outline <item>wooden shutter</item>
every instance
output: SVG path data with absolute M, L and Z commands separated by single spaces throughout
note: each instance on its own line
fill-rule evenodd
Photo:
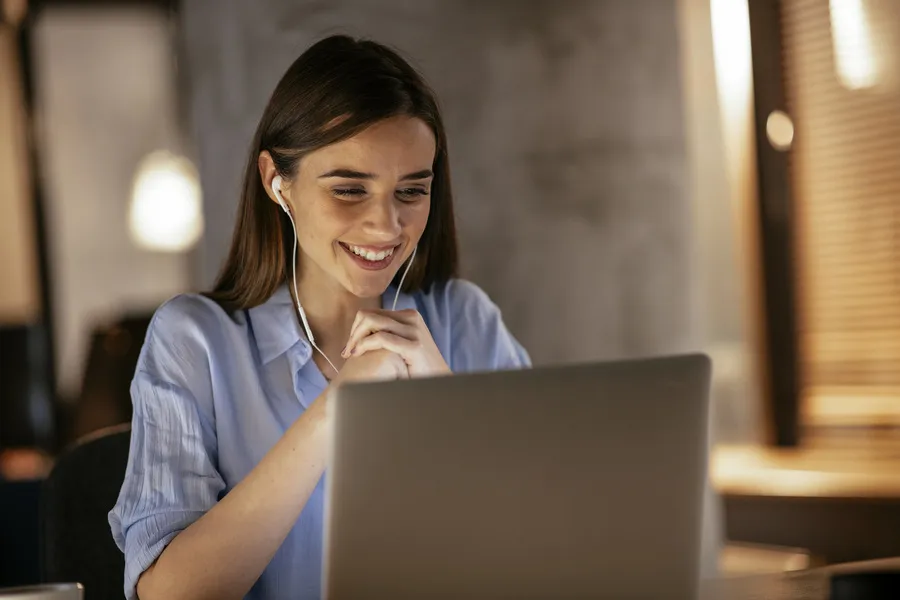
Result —
M 36 242 L 31 203 L 26 147 L 25 111 L 16 40 L 17 32 L 0 20 L 0 324 L 32 324 L 38 319 L 40 306 Z
M 896 85 L 900 31 L 900 1 L 890 0 L 782 0 L 782 26 L 785 63 L 783 73 L 789 112 L 794 121 L 795 137 L 789 160 L 797 215 L 797 281 L 804 413 L 807 424 L 895 422 L 900 418 L 900 86 Z

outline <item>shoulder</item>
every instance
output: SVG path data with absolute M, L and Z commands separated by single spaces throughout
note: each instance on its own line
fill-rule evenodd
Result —
M 214 382 L 224 369 L 234 362 L 232 354 L 245 337 L 243 324 L 245 319 L 243 311 L 230 315 L 214 301 L 199 294 L 182 294 L 169 299 L 156 310 L 147 331 L 132 384 L 132 398 L 135 414 L 158 423 L 198 420 L 207 424 L 214 422 L 213 394 Z
M 228 324 L 236 324 L 241 320 L 239 316 L 227 313 L 219 304 L 204 295 L 193 293 L 185 293 L 173 297 L 165 302 L 156 310 L 150 328 L 183 333 L 202 333 L 220 326 Z
M 166 301 L 155 312 L 148 329 L 137 370 L 153 376 L 169 376 L 174 371 L 208 371 L 213 355 L 224 347 L 230 330 L 241 327 L 244 319 L 241 314 L 230 315 L 214 301 L 200 294 L 181 294 Z
M 499 307 L 484 290 L 472 282 L 461 279 L 451 279 L 445 283 L 435 286 L 427 293 L 423 293 L 415 300 L 436 342 L 454 371 L 491 370 L 512 367 L 522 367 L 531 364 L 527 353 L 506 326 Z
M 452 279 L 446 282 L 435 285 L 428 293 L 422 294 L 420 301 L 426 308 L 450 320 L 465 319 L 479 319 L 491 318 L 499 316 L 500 310 L 484 290 L 472 282 L 462 279 Z
M 229 314 L 214 301 L 202 295 L 193 293 L 178 295 L 168 300 L 157 309 L 149 326 L 147 343 L 161 342 L 170 344 L 191 343 L 206 345 L 213 343 L 229 329 L 242 326 L 244 316 L 239 313 Z

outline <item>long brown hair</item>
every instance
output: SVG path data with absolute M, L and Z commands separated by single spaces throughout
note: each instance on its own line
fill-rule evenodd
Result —
M 264 149 L 271 154 L 278 174 L 289 179 L 295 174 L 300 159 L 310 152 L 353 136 L 372 124 L 390 117 L 404 115 L 419 118 L 431 127 L 436 139 L 430 212 L 418 249 L 416 259 L 404 283 L 404 291 L 426 290 L 455 276 L 457 269 L 457 247 L 445 131 L 434 93 L 419 74 L 396 52 L 376 42 L 337 35 L 322 39 L 304 52 L 289 68 L 276 87 L 261 118 L 252 142 L 244 174 L 243 185 L 231 247 L 213 290 L 207 295 L 228 310 L 251 308 L 265 302 L 289 276 L 293 230 L 287 216 L 267 196 L 258 169 L 258 157 Z

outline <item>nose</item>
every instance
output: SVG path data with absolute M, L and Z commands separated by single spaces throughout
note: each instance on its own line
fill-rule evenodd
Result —
M 375 240 L 387 242 L 396 240 L 402 230 L 399 210 L 393 197 L 387 197 L 379 198 L 375 201 L 367 203 L 368 207 L 364 216 L 363 228 L 365 232 Z

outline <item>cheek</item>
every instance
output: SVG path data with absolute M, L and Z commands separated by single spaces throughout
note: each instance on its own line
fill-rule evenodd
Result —
M 408 212 L 404 220 L 406 224 L 406 228 L 415 233 L 416 237 L 420 237 L 427 223 L 430 212 L 430 202 L 424 203 L 420 206 L 412 206 L 408 208 Z
M 341 235 L 346 225 L 346 216 L 336 207 L 331 206 L 327 203 L 316 202 L 305 206 L 298 216 L 297 228 L 300 235 L 300 244 L 309 250 L 324 243 L 329 244 Z
M 307 211 L 298 211 L 295 218 L 297 232 L 299 239 L 299 243 L 301 247 L 307 247 L 313 242 L 317 240 L 320 229 L 316 216 Z

